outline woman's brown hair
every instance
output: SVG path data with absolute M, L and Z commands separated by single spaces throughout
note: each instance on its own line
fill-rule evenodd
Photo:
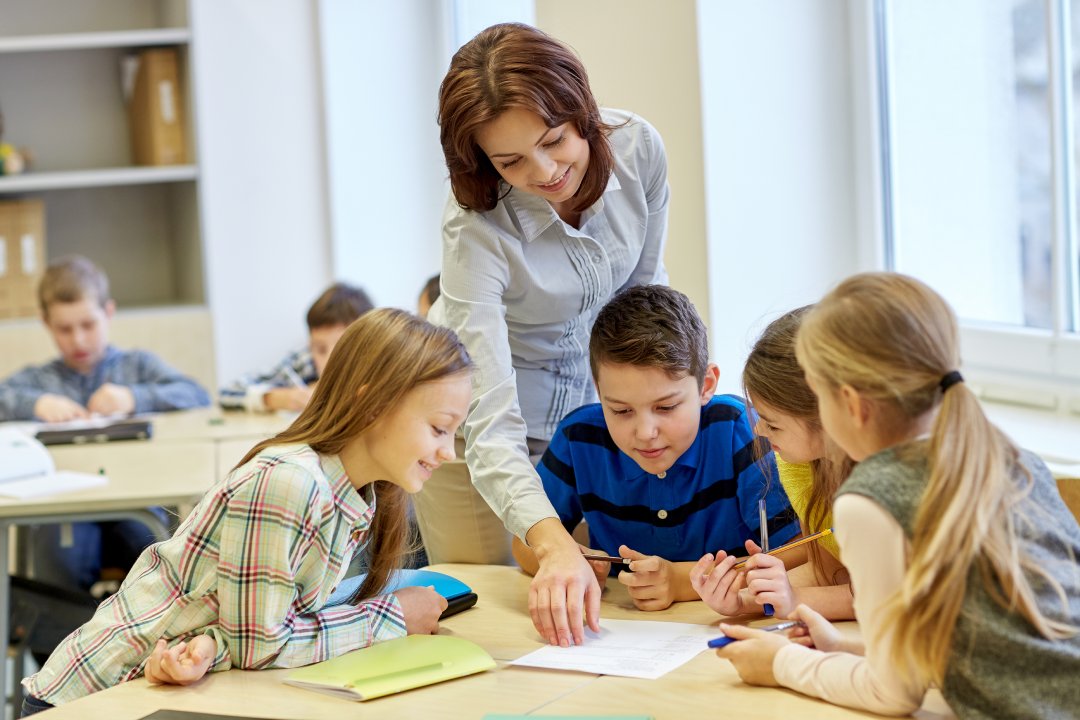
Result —
M 743 385 L 747 403 L 760 402 L 798 420 L 823 439 L 825 455 L 810 462 L 813 480 L 804 514 L 800 519 L 803 532 L 807 534 L 827 529 L 826 522 L 837 490 L 850 473 L 854 463 L 827 438 L 820 423 L 817 399 L 805 380 L 804 373 L 796 358 L 796 338 L 803 318 L 813 306 L 804 306 L 784 314 L 768 325 L 749 353 L 743 372 Z M 848 582 L 840 570 L 834 577 L 824 577 L 821 569 L 827 566 L 818 543 L 811 543 L 808 552 L 818 582 L 836 584 Z M 764 461 L 770 450 L 767 440 L 759 436 L 754 440 L 757 459 Z
M 510 108 L 521 108 L 538 114 L 550 128 L 572 121 L 580 136 L 588 142 L 590 150 L 589 165 L 576 196 L 575 212 L 580 212 L 592 205 L 603 194 L 614 165 L 614 157 L 607 136 L 613 128 L 602 121 L 598 105 L 591 91 L 586 71 L 580 60 L 568 47 L 536 28 L 521 23 L 503 23 L 484 29 L 456 52 L 440 87 L 438 116 L 441 142 L 454 196 L 463 209 L 486 212 L 494 208 L 507 190 L 501 176 L 475 140 L 480 128 Z
M 942 379 L 960 366 L 956 315 L 942 297 L 917 279 L 894 273 L 865 273 L 849 277 L 821 300 L 805 317 L 796 344 L 799 362 L 822 392 L 836 393 L 845 385 L 855 390 L 875 407 L 875 425 L 903 432 L 934 412 L 929 442 L 900 448 L 904 453 L 921 453 L 924 446 L 929 470 L 926 487 L 914 517 L 910 555 L 901 588 L 886 606 L 882 632 L 895 632 L 892 661 L 896 670 L 906 676 L 919 675 L 941 684 L 953 647 L 953 636 L 973 566 L 991 596 L 1005 611 L 1023 616 L 1039 636 L 1052 640 L 1074 635 L 1077 628 L 1044 615 L 1037 603 L 1033 578 L 1055 590 L 1065 608 L 1069 605 L 1062 586 L 1023 549 L 1019 537 L 1033 480 L 1029 471 L 1016 472 L 1020 451 L 987 419 L 974 392 L 962 381 L 943 390 Z
M 338 454 L 351 441 L 360 435 L 387 409 L 397 406 L 408 392 L 420 385 L 470 370 L 472 363 L 464 347 L 452 330 L 433 325 L 409 313 L 389 307 L 367 312 L 349 326 L 334 348 L 308 405 L 285 431 L 254 446 L 236 466 L 242 466 L 267 447 L 290 444 L 306 444 L 319 453 Z M 368 542 L 369 567 L 367 575 L 353 601 L 378 595 L 385 586 L 390 574 L 399 564 L 408 544 L 407 499 L 404 489 L 387 481 L 376 481 L 373 486 L 376 507 Z

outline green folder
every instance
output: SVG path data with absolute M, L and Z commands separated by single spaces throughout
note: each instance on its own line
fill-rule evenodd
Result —
M 283 682 L 297 687 L 326 693 L 350 700 L 367 700 L 484 671 L 495 667 L 495 662 L 484 649 L 472 642 L 456 637 L 440 635 L 412 635 L 376 644 L 290 673 Z

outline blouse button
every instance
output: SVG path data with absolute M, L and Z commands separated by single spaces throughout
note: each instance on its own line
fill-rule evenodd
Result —
M 658 518 L 662 520 L 667 518 L 668 517 L 668 513 L 666 510 L 662 509 L 660 510 L 659 510 L 657 514 Z
M 666 471 L 664 471 L 657 474 L 657 478 L 662 479 L 664 479 L 666 476 Z
M 594 254 L 593 259 L 594 263 L 598 264 L 601 263 L 602 259 L 603 259 L 601 253 L 596 253 L 598 254 Z

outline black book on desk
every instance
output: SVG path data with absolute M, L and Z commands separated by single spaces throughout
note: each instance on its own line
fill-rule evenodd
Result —
M 152 436 L 152 424 L 150 420 L 139 418 L 78 421 L 43 425 L 36 434 L 36 439 L 45 445 L 94 443 L 121 440 L 145 440 Z

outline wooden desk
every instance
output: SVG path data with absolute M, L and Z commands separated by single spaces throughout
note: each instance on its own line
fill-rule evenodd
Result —
M 650 714 L 659 720 L 688 720 L 701 717 L 790 718 L 811 719 L 877 717 L 832 706 L 785 690 L 756 688 L 741 684 L 732 666 L 709 651 L 656 681 L 506 666 L 508 661 L 542 646 L 527 613 L 527 592 L 530 579 L 516 569 L 504 566 L 438 565 L 432 568 L 456 576 L 471 585 L 481 598 L 475 608 L 444 621 L 441 631 L 480 643 L 499 663 L 495 670 L 367 702 L 354 703 L 284 685 L 281 681 L 289 670 L 214 673 L 191 688 L 151 686 L 142 678 L 46 712 L 41 720 L 135 720 L 161 708 L 285 720 L 364 717 L 385 720 L 423 718 L 480 718 L 487 712 L 530 714 Z M 702 603 L 681 603 L 663 612 L 643 614 L 634 609 L 623 587 L 615 583 L 604 592 L 603 618 L 631 618 L 714 624 L 718 617 Z M 952 717 L 936 691 L 916 716 L 923 718 Z

